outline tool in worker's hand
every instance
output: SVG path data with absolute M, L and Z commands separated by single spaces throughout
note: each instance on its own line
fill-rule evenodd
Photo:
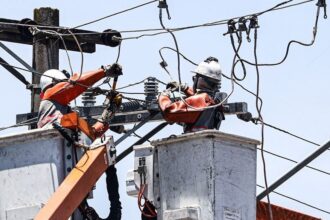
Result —
M 120 64 L 116 63 L 115 63 L 111 65 L 101 66 L 101 68 L 105 71 L 106 77 L 106 78 L 103 83 L 109 83 L 110 79 L 111 77 L 112 79 L 112 76 L 117 83 L 117 78 L 118 76 L 123 74 L 122 72 L 122 68 Z
M 110 121 L 116 111 L 120 108 L 122 101 L 122 95 L 116 91 L 116 87 L 118 79 L 118 76 L 123 74 L 122 71 L 122 67 L 118 64 L 114 63 L 110 68 L 105 67 L 106 75 L 108 71 L 109 76 L 113 76 L 114 78 L 113 84 L 111 90 L 105 93 L 106 97 L 106 98 L 103 104 L 106 108 L 102 114 L 101 119 L 101 121 L 108 122 Z

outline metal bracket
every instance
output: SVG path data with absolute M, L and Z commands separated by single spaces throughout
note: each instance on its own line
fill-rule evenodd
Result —
M 136 126 L 127 132 L 126 131 L 125 135 L 121 136 L 115 143 L 116 146 L 129 136 L 134 132 L 141 127 L 151 119 L 159 113 L 157 111 L 156 113 L 152 113 L 142 121 Z

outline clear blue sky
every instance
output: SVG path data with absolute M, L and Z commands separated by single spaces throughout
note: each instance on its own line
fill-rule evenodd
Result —
M 264 102 L 262 113 L 265 121 L 321 144 L 329 140 L 330 105 L 329 98 L 329 85 L 330 81 L 329 70 L 330 29 L 328 20 L 324 20 L 322 8 L 316 44 L 311 47 L 292 46 L 287 60 L 280 66 L 260 68 L 260 94 Z M 287 43 L 292 39 L 300 40 L 309 44 L 311 40 L 316 11 L 315 1 L 307 4 L 284 10 L 272 12 L 259 17 L 260 28 L 258 32 L 258 57 L 260 63 L 270 63 L 279 61 L 284 55 Z M 33 18 L 33 8 L 49 6 L 60 10 L 60 25 L 72 27 L 145 2 L 140 0 L 114 1 L 76 1 L 41 0 L 27 1 L 10 0 L 5 3 L 0 12 L 2 18 L 14 19 Z M 231 1 L 176 1 L 168 0 L 172 20 L 163 19 L 167 27 L 178 27 L 199 24 L 249 14 L 267 9 L 280 2 L 273 0 L 265 1 L 259 0 L 245 1 L 241 0 Z M 123 64 L 124 74 L 119 80 L 119 85 L 137 82 L 149 76 L 153 76 L 168 82 L 169 78 L 159 65 L 160 59 L 157 51 L 164 46 L 174 47 L 174 43 L 169 34 L 152 37 L 147 37 L 136 40 L 127 40 L 123 42 L 119 63 Z M 223 36 L 227 29 L 226 25 L 181 31 L 176 33 L 180 51 L 195 62 L 199 62 L 211 55 L 218 58 L 225 73 L 230 74 L 233 53 L 228 36 Z M 309 169 L 305 169 L 280 187 L 277 191 L 322 208 L 330 210 L 330 177 Z M 0 127 L 14 124 L 16 114 L 29 112 L 30 108 L 30 94 L 23 85 L 0 66 L 0 79 L 1 107 Z M 129 30 L 152 28 L 160 28 L 157 2 L 139 9 L 107 19 L 83 28 L 100 32 L 106 29 Z M 301 141 L 266 127 L 265 134 L 265 149 L 285 156 L 300 161 L 316 149 L 313 145 Z M 123 219 L 138 219 L 139 212 L 135 198 L 128 197 L 125 192 L 125 180 L 127 171 L 133 168 L 132 155 L 117 165 L 120 181 L 120 191 L 123 204 Z M 84 54 L 84 70 L 92 70 L 114 62 L 117 55 L 117 49 L 98 45 L 95 54 Z M 260 140 L 260 127 L 250 123 L 246 123 L 232 116 L 228 116 L 219 130 Z M 293 163 L 266 154 L 268 180 L 270 184 L 292 167 Z M 271 201 L 275 204 L 326 219 L 330 219 L 328 215 L 274 194 L 271 194 Z M 103 176 L 98 183 L 94 199 L 91 203 L 103 217 L 108 213 L 108 203 Z M 234 92 L 230 98 L 230 102 L 246 101 L 250 110 L 256 117 L 255 98 L 236 86 Z M 32 60 L 32 46 L 3 42 L 10 48 L 23 58 L 29 64 Z M 242 83 L 253 92 L 256 88 L 256 75 L 255 68 L 248 67 L 247 77 Z M 171 74 L 177 79 L 176 53 L 165 51 L 165 55 Z M 191 72 L 195 67 L 181 59 L 182 80 L 191 84 Z M 328 151 L 317 159 L 311 165 L 330 172 Z M 253 43 L 249 43 L 244 39 L 241 55 L 249 60 L 253 60 Z M 165 137 L 171 134 L 181 134 L 181 128 L 177 126 L 164 128 L 156 137 Z M 81 61 L 79 52 L 69 52 L 75 71 L 79 71 Z M 60 57 L 60 69 L 69 69 L 66 54 L 61 50 Z M 259 156 L 258 161 L 258 184 L 263 185 L 261 160 Z M 0 56 L 12 64 L 20 65 L 1 49 Z M 118 152 L 129 146 L 137 138 L 130 138 L 118 147 Z M 222 92 L 230 92 L 230 81 L 223 79 Z M 137 132 L 141 135 L 145 133 L 155 125 L 151 123 Z M 142 92 L 144 88 L 140 85 L 124 91 Z M 1 131 L 0 135 L 20 131 L 26 128 Z M 136 33 L 122 36 L 125 37 L 140 35 Z M 24 73 L 26 78 L 30 79 L 30 73 Z M 104 100 L 98 99 L 98 105 Z

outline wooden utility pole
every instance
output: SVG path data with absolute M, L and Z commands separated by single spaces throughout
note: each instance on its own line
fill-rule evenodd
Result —
M 33 38 L 33 68 L 38 72 L 42 73 L 50 69 L 59 69 L 59 41 L 55 38 L 51 38 L 43 36 L 45 35 L 36 34 Z M 47 26 L 59 26 L 59 10 L 50 8 L 40 8 L 34 10 L 34 21 L 39 24 Z M 40 102 L 40 89 L 33 89 L 31 95 L 31 112 L 37 112 L 39 108 Z M 33 74 L 32 77 L 32 84 L 39 85 L 40 81 L 40 76 Z
M 0 41 L 5 41 L 30 45 L 33 45 L 33 67 L 28 68 L 24 60 L 18 57 L 8 48 L 1 46 L 3 48 L 24 66 L 31 71 L 35 70 L 36 72 L 43 73 L 47 70 L 52 68 L 59 69 L 59 49 L 66 49 L 70 51 L 81 51 L 85 53 L 94 53 L 96 50 L 96 44 L 112 47 L 116 47 L 120 44 L 121 34 L 117 31 L 111 29 L 107 29 L 102 32 L 98 32 L 73 28 L 70 28 L 70 33 L 68 36 L 68 28 L 59 27 L 59 10 L 50 8 L 40 8 L 34 10 L 34 20 L 27 18 L 20 20 L 13 20 L 4 18 L 0 18 Z M 31 113 L 26 114 L 27 120 L 36 117 L 40 103 L 40 90 L 39 88 L 40 76 L 36 74 L 33 74 L 31 83 L 23 82 L 25 84 L 32 90 L 31 99 Z M 22 81 L 22 77 L 12 68 L 7 68 L 11 73 Z M 53 31 L 62 35 L 63 42 L 56 34 L 48 34 L 42 31 Z M 43 33 L 31 33 L 31 27 L 41 31 Z M 9 64 L 2 60 L 0 64 L 1 65 L 8 67 Z M 37 126 L 31 126 L 31 128 L 35 128 Z M 80 43 L 78 48 L 77 41 Z

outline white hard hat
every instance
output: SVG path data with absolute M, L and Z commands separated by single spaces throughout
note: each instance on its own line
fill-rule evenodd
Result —
M 220 65 L 217 59 L 213 57 L 209 57 L 204 61 L 200 63 L 194 71 L 191 72 L 204 76 L 205 76 L 209 78 L 214 79 L 217 81 L 221 81 L 221 77 L 222 73 Z
M 50 86 L 55 84 L 59 81 L 62 80 L 67 79 L 67 77 L 62 71 L 55 69 L 51 69 L 44 72 L 44 73 L 40 79 L 40 86 L 42 91 L 44 92 Z

